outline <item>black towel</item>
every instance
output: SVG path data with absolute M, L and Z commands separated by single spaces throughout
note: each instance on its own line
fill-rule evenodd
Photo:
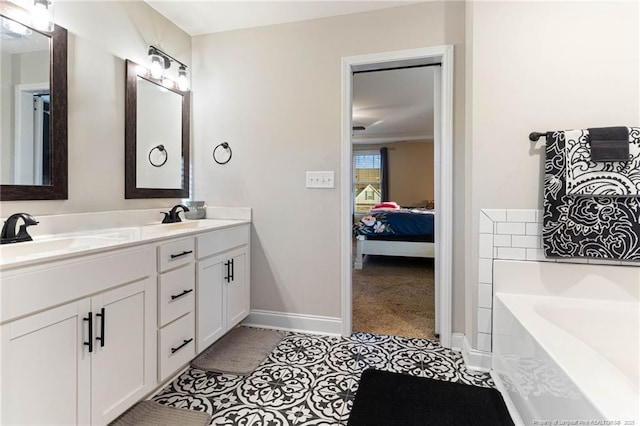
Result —
M 608 127 L 604 128 L 588 128 L 591 148 L 591 160 L 595 162 L 602 161 L 629 161 L 629 136 L 627 127 Z

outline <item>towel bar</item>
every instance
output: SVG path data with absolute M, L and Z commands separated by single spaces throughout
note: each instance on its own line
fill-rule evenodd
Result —
M 538 141 L 540 137 L 542 137 L 546 138 L 548 133 L 552 133 L 548 131 L 546 132 L 533 132 L 529 134 L 529 140 L 533 142 Z

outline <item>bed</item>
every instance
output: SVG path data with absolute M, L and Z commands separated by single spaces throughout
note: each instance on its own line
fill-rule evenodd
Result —
M 365 255 L 397 256 L 428 258 L 433 258 L 435 254 L 434 239 L 434 211 L 425 209 L 390 209 L 378 210 L 374 209 L 354 225 L 354 234 L 356 238 L 356 254 L 354 264 L 354 269 L 362 269 Z

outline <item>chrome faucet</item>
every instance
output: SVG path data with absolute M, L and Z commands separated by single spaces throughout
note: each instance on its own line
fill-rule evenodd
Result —
M 170 211 L 171 212 L 160 212 L 164 214 L 164 219 L 163 217 L 162 223 L 175 223 L 180 222 L 182 221 L 179 215 L 180 211 L 178 209 L 182 208 L 182 211 L 187 212 L 189 211 L 189 208 L 181 204 L 178 204 L 173 207 Z
M 28 234 L 27 229 L 28 226 L 37 225 L 39 222 L 32 216 L 26 213 L 16 213 L 7 218 L 4 223 L 0 236 L 0 244 L 17 243 L 17 242 L 32 241 L 32 237 Z M 24 224 L 20 226 L 17 235 L 16 232 L 16 226 L 19 219 L 23 219 Z

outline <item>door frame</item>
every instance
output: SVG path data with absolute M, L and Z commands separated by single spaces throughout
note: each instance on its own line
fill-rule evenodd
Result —
M 15 106 L 14 113 L 14 140 L 13 179 L 16 184 L 35 185 L 42 185 L 42 164 L 43 158 L 42 135 L 42 116 L 37 121 L 34 115 L 33 97 L 37 94 L 50 93 L 49 82 L 40 82 L 38 83 L 26 83 L 16 85 L 14 91 Z M 22 96 L 27 95 L 28 101 Z M 23 111 L 29 111 L 28 115 Z
M 341 184 L 340 188 L 341 204 L 341 244 L 342 336 L 349 336 L 352 331 L 352 198 L 352 106 L 353 72 L 358 71 L 394 68 L 403 66 L 424 65 L 441 62 L 440 72 L 435 77 L 434 106 L 435 115 L 434 132 L 435 213 L 435 245 L 436 327 L 439 333 L 441 345 L 450 349 L 452 341 L 452 259 L 453 217 L 452 213 L 453 193 L 453 45 L 443 45 L 434 47 L 405 50 L 346 57 L 342 57 L 341 136 Z

